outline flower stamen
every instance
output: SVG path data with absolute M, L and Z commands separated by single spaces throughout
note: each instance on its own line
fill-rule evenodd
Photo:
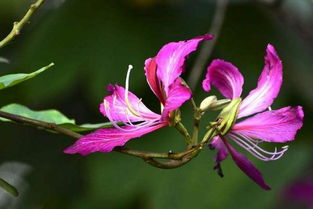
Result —
M 284 146 L 281 151 L 277 151 L 277 150 L 276 146 L 274 152 L 270 152 L 265 150 L 259 146 L 258 147 L 258 143 L 261 142 L 257 140 L 253 140 L 243 135 L 235 134 L 229 134 L 229 138 L 230 138 L 237 144 L 246 150 L 250 153 L 255 157 L 263 161 L 273 161 L 278 159 L 282 157 L 284 153 L 288 150 L 288 146 Z
M 138 117 L 141 117 L 140 112 L 139 114 L 136 110 L 135 111 L 132 107 L 129 101 L 128 95 L 129 91 L 129 83 L 130 73 L 133 68 L 133 66 L 131 65 L 129 65 L 128 68 L 125 84 L 125 102 L 127 106 L 127 107 L 132 114 Z

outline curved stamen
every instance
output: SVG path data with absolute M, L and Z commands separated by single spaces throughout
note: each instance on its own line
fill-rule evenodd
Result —
M 110 110 L 109 104 L 105 99 L 103 102 L 106 114 L 107 117 L 113 126 L 118 129 L 122 131 L 129 131 L 126 129 L 122 128 L 118 125 L 116 121 L 113 120 L 111 115 L 110 112 L 109 108 Z M 125 123 L 122 124 L 126 125 Z
M 128 113 L 125 113 L 127 118 L 128 123 L 123 122 L 119 122 L 119 123 L 123 123 L 123 127 L 120 126 L 117 122 L 113 120 L 109 110 L 109 104 L 105 99 L 104 101 L 104 105 L 107 117 L 114 127 L 122 131 L 129 132 L 135 131 L 145 127 L 156 125 L 160 123 L 160 120 L 158 119 L 150 120 L 146 120 L 141 122 L 137 124 L 133 124 L 130 120 L 129 118 L 129 114 L 128 109 L 127 111 Z M 127 127 L 127 126 L 131 126 L 134 127 L 134 128 L 130 130 L 125 128 L 124 127 Z
M 129 115 L 129 111 L 127 108 L 124 113 L 126 117 L 127 121 L 130 126 L 135 126 L 131 121 L 129 117 L 130 113 Z
M 131 105 L 129 101 L 128 95 L 129 89 L 129 83 L 130 73 L 133 68 L 132 64 L 131 66 L 130 64 L 128 67 L 127 76 L 126 74 L 125 89 L 125 102 L 127 106 L 127 107 L 132 114 L 138 117 L 141 117 L 141 115 L 131 107 Z
M 273 152 L 269 152 L 263 149 L 259 146 L 258 145 L 259 141 L 256 141 L 249 138 L 245 136 L 237 134 L 228 134 L 229 138 L 231 139 L 240 146 L 246 150 L 254 156 L 259 159 L 263 161 L 271 161 L 276 160 L 282 157 L 284 153 L 288 150 L 288 146 L 284 146 L 281 151 L 277 152 L 277 148 L 275 146 L 275 151 Z M 267 156 L 265 155 L 269 155 L 269 157 Z
M 256 140 L 254 140 L 241 134 L 237 134 L 238 136 L 243 138 L 243 139 L 247 140 L 251 143 L 253 144 L 261 142 L 262 141 Z M 258 149 L 266 154 L 272 155 L 274 152 L 269 152 L 265 150 L 258 146 L 256 148 Z M 283 145 L 282 149 L 287 151 L 288 147 L 288 145 L 284 146 Z M 275 146 L 275 153 L 277 153 L 277 149 Z
M 137 104 L 137 111 L 133 108 L 129 100 L 128 94 L 129 92 L 129 85 L 130 73 L 133 68 L 133 66 L 131 65 L 129 65 L 126 77 L 125 86 L 125 93 L 124 97 L 125 99 L 125 103 L 129 112 L 130 112 L 135 116 L 144 119 L 156 119 L 156 117 L 154 116 L 152 116 L 144 112 L 138 112 L 140 111 L 140 107 L 141 103 L 143 106 L 142 99 L 143 98 L 139 99 L 139 100 Z
M 284 153 L 287 150 L 284 150 L 278 153 L 276 150 L 277 150 L 276 148 L 274 153 L 273 153 L 271 157 L 267 157 L 263 155 L 258 151 L 253 148 L 255 147 L 251 147 L 251 146 L 244 143 L 240 143 L 243 141 L 236 141 L 239 139 L 237 138 L 238 139 L 233 139 L 237 144 L 245 149 L 254 156 L 259 159 L 263 161 L 271 161 L 279 159 Z

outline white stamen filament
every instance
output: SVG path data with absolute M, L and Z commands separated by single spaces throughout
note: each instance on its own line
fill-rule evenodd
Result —
M 130 132 L 138 130 L 144 127 L 146 127 L 160 123 L 160 120 L 157 118 L 153 120 L 150 120 L 144 121 L 138 124 L 134 124 L 131 122 L 129 117 L 130 113 L 128 110 L 126 114 L 125 112 L 127 119 L 127 123 L 123 122 L 119 122 L 124 124 L 122 126 L 126 127 L 129 126 L 136 127 L 134 130 L 134 128 L 130 130 L 124 128 L 119 125 L 118 124 L 115 120 L 113 120 L 109 110 L 109 104 L 105 99 L 104 101 L 104 105 L 107 118 L 108 118 L 114 127 L 122 131 Z
M 131 121 L 129 117 L 130 113 L 129 115 L 129 111 L 127 108 L 124 113 L 126 116 L 127 121 L 130 126 L 135 126 Z
M 141 113 L 137 111 L 134 109 L 129 101 L 128 95 L 129 91 L 129 82 L 131 70 L 133 69 L 133 66 L 129 64 L 128 69 L 125 84 L 125 96 L 124 94 L 125 99 L 125 103 L 130 113 L 137 117 L 148 119 L 150 120 L 150 119 L 154 120 L 156 118 L 153 116 L 151 116 L 144 113 Z M 142 103 L 142 98 L 138 100 L 137 106 L 137 110 L 140 110 L 140 106 Z
M 159 117 L 147 115 L 142 115 L 134 109 L 132 105 L 129 101 L 129 83 L 130 73 L 133 67 L 132 65 L 129 65 L 127 74 L 126 78 L 124 100 L 120 100 L 124 98 L 116 98 L 120 95 L 113 94 L 112 103 L 111 103 L 104 99 L 103 103 L 106 116 L 114 127 L 119 130 L 126 132 L 132 132 L 143 128 L 157 125 L 161 122 Z M 133 104 L 137 110 L 140 110 L 140 105 L 142 105 L 142 99 L 138 100 L 137 104 Z M 116 111 L 125 116 L 125 118 L 119 118 L 113 117 Z M 110 110 L 110 105 L 112 105 L 113 110 Z M 124 104 L 119 104 L 120 101 Z M 128 127 L 133 127 L 129 130 Z
M 274 152 L 269 152 L 261 148 L 258 144 L 261 141 L 255 140 L 253 140 L 243 135 L 235 134 L 229 134 L 228 136 L 236 143 L 257 158 L 263 161 L 271 161 L 276 160 L 282 157 L 284 153 L 288 150 L 288 146 L 284 146 L 281 151 L 277 152 L 277 150 L 276 146 Z
M 128 96 L 129 88 L 129 83 L 130 73 L 133 68 L 132 64 L 131 66 L 130 64 L 128 67 L 127 76 L 126 74 L 125 89 L 125 93 L 124 98 L 125 96 L 125 102 L 127 106 L 127 107 L 132 114 L 138 117 L 141 117 L 141 115 L 132 108 L 130 103 L 129 100 Z
M 129 131 L 126 129 L 124 129 L 119 126 L 116 121 L 113 120 L 111 116 L 110 112 L 109 108 L 110 110 L 109 104 L 105 99 L 103 102 L 105 110 L 106 115 L 109 120 L 114 127 L 120 130 L 125 131 Z M 114 99 L 113 100 L 114 102 Z

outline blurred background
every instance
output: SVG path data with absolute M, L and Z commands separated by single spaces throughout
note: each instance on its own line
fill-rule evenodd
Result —
M 244 96 L 255 87 L 264 63 L 265 46 L 270 43 L 275 46 L 284 64 L 284 82 L 279 96 L 273 105 L 273 109 L 291 105 L 303 105 L 305 113 L 305 124 L 294 142 L 289 143 L 290 148 L 283 158 L 274 162 L 261 162 L 247 155 L 262 172 L 267 183 L 272 187 L 272 191 L 263 191 L 242 173 L 229 158 L 223 165 L 225 177 L 220 179 L 213 169 L 215 151 L 205 150 L 195 159 L 183 167 L 171 170 L 162 170 L 149 166 L 139 159 L 114 152 L 106 154 L 98 153 L 83 157 L 78 155 L 66 155 L 61 151 L 74 142 L 71 138 L 20 125 L 0 123 L 0 175 L 18 188 L 21 194 L 15 198 L 0 190 L 0 208 L 65 209 L 188 209 L 247 209 L 306 208 L 313 207 L 309 203 L 290 198 L 286 199 L 285 190 L 303 178 L 311 178 L 313 174 L 313 136 L 312 132 L 313 114 L 313 0 L 231 0 L 226 3 L 225 17 L 212 54 L 207 60 L 208 65 L 213 58 L 220 58 L 231 62 L 239 68 L 245 77 Z M 12 103 L 19 103 L 36 110 L 56 108 L 79 123 L 94 123 L 106 121 L 98 111 L 98 106 L 106 93 L 105 89 L 108 83 L 124 84 L 128 64 L 135 65 L 131 77 L 131 90 L 144 99 L 144 103 L 158 111 L 158 104 L 145 81 L 143 70 L 144 59 L 155 55 L 165 43 L 187 39 L 207 33 L 211 27 L 217 2 L 213 0 L 102 0 L 48 0 L 31 19 L 31 23 L 24 28 L 20 36 L 0 51 L 0 56 L 9 60 L 10 64 L 0 63 L 0 75 L 21 72 L 31 72 L 52 62 L 56 64 L 53 68 L 34 79 L 12 88 L 1 91 L 0 107 Z M 184 149 L 184 142 L 180 135 L 170 128 L 164 128 L 127 144 L 127 146 L 138 149 L 154 151 L 180 151 Z M 13 22 L 21 18 L 27 10 L 31 1 L 27 0 L 0 0 L 0 34 L 3 38 L 11 29 Z M 198 103 L 208 95 L 202 91 L 199 82 L 195 92 L 195 98 Z M 183 108 L 186 127 L 191 127 L 189 106 L 185 104 Z M 198 54 L 197 52 L 191 55 L 187 62 L 186 78 Z M 271 145 L 264 145 L 269 149 L 274 149 Z

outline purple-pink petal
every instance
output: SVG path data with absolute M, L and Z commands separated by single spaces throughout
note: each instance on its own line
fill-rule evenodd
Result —
M 164 108 L 162 112 L 162 118 L 167 118 L 170 112 L 178 108 L 185 102 L 191 98 L 192 94 L 190 89 L 184 85 L 182 80 L 181 78 L 177 78 L 176 80 L 169 88 L 168 94 Z
M 211 89 L 211 85 L 215 86 L 222 94 L 224 96 L 227 98 L 232 99 L 240 97 L 244 80 L 242 75 L 236 67 L 229 62 L 228 62 L 218 59 L 214 60 L 213 60 L 209 67 L 208 66 L 206 77 L 202 84 L 204 90 L 206 91 L 210 91 Z
M 145 68 L 145 73 L 146 79 L 151 89 L 158 98 L 162 104 L 164 104 L 166 99 L 164 93 L 161 88 L 160 82 L 157 76 L 157 66 L 155 60 L 155 58 L 150 58 L 145 61 L 145 65 L 144 70 Z
M 282 143 L 290 141 L 294 139 L 297 132 L 303 125 L 303 119 L 304 115 L 301 105 L 296 107 L 286 107 L 276 110 L 268 111 L 261 113 L 257 114 L 234 125 L 231 132 L 247 136 L 252 138 L 259 139 L 263 141 L 272 142 L 277 142 Z
M 256 113 L 260 112 L 264 110 L 272 105 L 273 101 L 277 96 L 280 90 L 282 82 L 282 63 L 273 46 L 269 44 L 266 49 L 265 64 L 263 71 L 260 76 L 258 82 L 257 88 L 251 91 L 247 97 L 243 100 L 239 111 L 238 118 L 244 117 Z
M 143 127 L 131 126 L 125 126 L 120 129 L 115 128 L 99 129 L 94 132 L 84 136 L 78 140 L 71 146 L 64 150 L 65 153 L 70 154 L 75 154 L 77 153 L 83 155 L 87 155 L 94 152 L 108 152 L 112 151 L 115 147 L 120 146 L 124 146 L 126 142 L 134 138 L 141 137 L 143 135 L 161 128 L 167 125 L 167 123 L 159 123 L 152 126 Z
M 215 136 L 209 145 L 210 148 L 216 149 L 218 150 L 217 154 L 215 158 L 216 163 L 219 163 L 223 161 L 228 157 L 228 153 L 227 149 L 224 144 L 220 137 L 219 136 Z
M 261 173 L 253 164 L 253 163 L 242 154 L 238 152 L 225 141 L 224 140 L 225 145 L 227 148 L 232 157 L 233 160 L 238 167 L 249 177 L 256 183 L 265 190 L 269 190 L 271 189 L 265 182 Z
M 128 92 L 128 99 L 130 107 L 138 113 L 138 115 L 133 114 L 130 110 L 126 102 L 125 94 L 125 90 L 123 87 L 116 85 L 109 85 L 107 89 L 111 94 L 111 95 L 105 97 L 103 102 L 100 105 L 100 111 L 104 116 L 108 117 L 110 121 L 130 122 L 143 121 L 149 119 L 156 119 L 161 116 L 153 112 L 146 107 L 137 96 L 130 92 Z
M 185 60 L 187 55 L 188 55 L 195 50 L 200 42 L 204 40 L 209 40 L 213 38 L 211 35 L 206 35 L 198 37 L 186 41 L 172 42 L 165 45 L 161 48 L 156 57 L 157 71 L 158 80 L 162 81 L 163 86 L 166 93 L 167 94 L 169 90 L 169 86 L 180 76 L 183 71 Z

